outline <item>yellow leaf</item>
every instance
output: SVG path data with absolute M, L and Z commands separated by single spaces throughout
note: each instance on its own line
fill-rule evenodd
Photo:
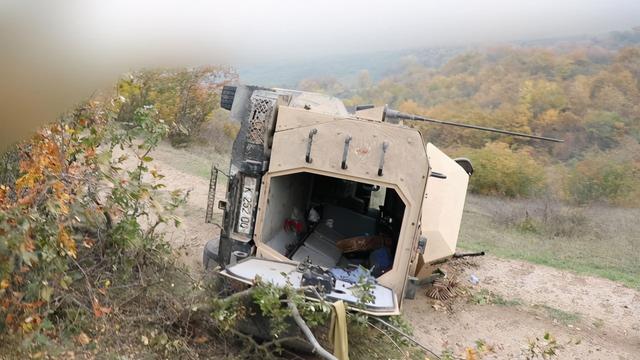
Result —
M 61 247 L 72 257 L 75 258 L 76 256 L 76 246 L 75 241 L 70 237 L 63 225 L 59 225 L 59 229 L 58 236 Z
M 81 332 L 76 338 L 76 340 L 79 344 L 84 345 L 86 345 L 90 343 L 91 341 L 90 337 L 83 332 Z
M 469 347 L 465 349 L 466 360 L 476 360 L 478 359 L 476 351 L 472 348 L 469 348 Z
M 0 185 L 0 204 L 2 204 L 5 200 L 7 196 L 8 190 L 9 190 L 7 186 L 3 185 Z

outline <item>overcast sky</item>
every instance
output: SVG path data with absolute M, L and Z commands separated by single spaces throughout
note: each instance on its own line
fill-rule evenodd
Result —
M 63 42 L 83 48 L 114 51 L 149 51 L 159 56 L 178 51 L 196 52 L 206 57 L 228 56 L 232 60 L 246 60 L 258 58 L 304 57 L 326 54 L 398 49 L 413 47 L 489 43 L 597 33 L 627 29 L 640 25 L 640 0 L 546 0 L 528 1 L 506 0 L 396 0 L 392 1 L 360 0 L 309 0 L 253 1 L 231 0 L 218 1 L 116 0 L 103 1 L 81 0 L 40 2 L 25 0 L 0 0 L 5 5 L 3 22 L 14 19 L 55 42 Z
M 0 117 L 3 127 L 0 137 L 0 145 L 19 128 L 32 122 L 48 121 L 102 85 L 110 83 L 125 71 L 145 67 L 176 65 L 186 66 L 217 63 L 244 64 L 311 58 L 317 56 L 430 46 L 469 45 L 608 32 L 614 30 L 627 30 L 640 24 L 640 0 L 540 0 L 536 1 L 498 0 L 397 0 L 391 1 L 354 0 L 209 1 L 125 0 L 70 0 L 66 1 L 0 0 Z
M 623 30 L 640 25 L 640 0 L 545 0 L 529 1 L 507 0 L 402 0 L 376 1 L 369 0 L 335 1 L 331 0 L 233 1 L 157 1 L 115 1 L 85 2 L 77 8 L 78 15 L 85 20 L 85 25 L 115 39 L 128 37 L 133 31 L 155 39 L 154 33 L 160 29 L 167 37 L 204 44 L 210 42 L 241 60 L 266 56 L 271 58 L 379 50 L 438 45 L 465 45 L 471 43 L 498 42 L 606 32 L 613 30 Z

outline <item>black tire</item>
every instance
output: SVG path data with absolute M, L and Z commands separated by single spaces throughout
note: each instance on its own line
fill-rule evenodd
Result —
M 237 87 L 235 86 L 224 86 L 222 90 L 221 96 L 220 103 L 221 108 L 228 110 L 231 110 L 234 100 Z
M 205 270 L 213 269 L 219 264 L 218 255 L 218 250 L 217 241 L 213 240 L 209 240 L 206 244 L 203 250 L 203 266 Z

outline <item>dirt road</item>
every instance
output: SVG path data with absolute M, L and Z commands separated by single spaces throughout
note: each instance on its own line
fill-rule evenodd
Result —
M 557 351 L 559 359 L 640 359 L 640 293 L 609 280 L 572 274 L 568 272 L 524 262 L 486 256 L 469 262 L 458 276 L 470 294 L 447 304 L 442 304 L 426 297 L 423 292 L 414 300 L 408 300 L 404 306 L 404 314 L 414 327 L 416 336 L 423 342 L 444 349 L 451 349 L 457 354 L 462 354 L 467 347 L 475 348 L 477 343 L 486 344 L 494 350 L 484 354 L 483 359 L 504 359 L 521 358 L 530 341 L 539 338 L 538 344 L 544 343 L 543 337 L 547 332 L 557 340 Z M 474 286 L 469 281 L 472 273 L 480 282 Z
M 446 304 L 429 299 L 421 289 L 415 299 L 405 301 L 403 309 L 405 316 L 413 326 L 415 337 L 438 352 L 449 349 L 457 356 L 463 356 L 466 348 L 480 348 L 478 359 L 505 359 L 522 358 L 531 340 L 543 346 L 543 337 L 547 332 L 557 340 L 557 346 L 553 346 L 560 359 L 640 359 L 640 292 L 608 280 L 575 274 L 524 262 L 487 256 L 466 262 L 458 268 L 462 287 L 466 288 L 465 294 Z M 170 189 L 180 188 L 192 191 L 187 204 L 180 214 L 184 220 L 182 228 L 168 230 L 168 238 L 178 250 L 186 265 L 197 272 L 201 267 L 202 249 L 207 240 L 219 232 L 216 226 L 204 222 L 209 179 L 179 169 L 184 169 L 188 157 L 176 159 L 176 150 L 162 145 L 153 155 L 156 167 L 166 176 L 165 183 Z M 479 283 L 473 286 L 469 281 L 471 273 L 479 279 Z

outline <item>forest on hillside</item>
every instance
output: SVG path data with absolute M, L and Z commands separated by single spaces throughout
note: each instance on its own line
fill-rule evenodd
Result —
M 636 206 L 640 203 L 640 47 L 628 46 L 615 49 L 589 45 L 566 48 L 508 46 L 462 53 L 438 68 L 431 68 L 414 61 L 406 61 L 402 69 L 378 81 L 373 82 L 367 70 L 361 70 L 355 84 L 345 84 L 332 77 L 302 79 L 298 85 L 299 89 L 332 93 L 344 99 L 348 105 L 367 104 L 388 105 L 399 110 L 440 119 L 561 138 L 565 141 L 559 144 L 528 140 L 483 132 L 415 122 L 408 125 L 420 128 L 425 139 L 455 155 L 471 157 L 478 171 L 472 176 L 471 190 L 480 193 L 513 197 L 549 195 L 577 203 L 604 202 L 617 205 Z

